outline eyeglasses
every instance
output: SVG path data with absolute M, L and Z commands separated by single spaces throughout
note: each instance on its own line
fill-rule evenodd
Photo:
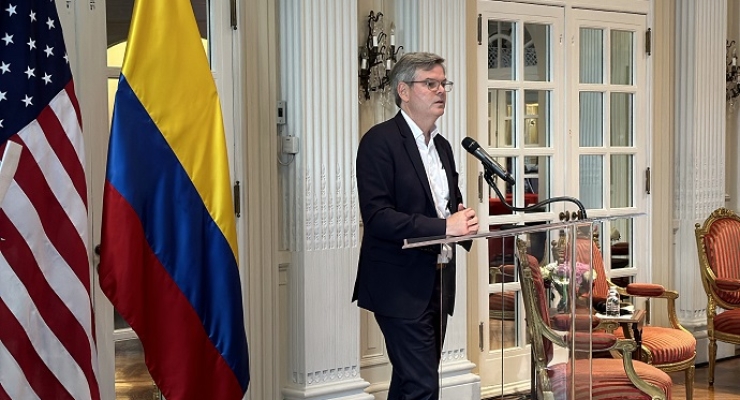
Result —
M 407 84 L 421 83 L 425 84 L 430 91 L 434 91 L 438 90 L 438 89 L 441 84 L 446 92 L 450 92 L 453 87 L 453 82 L 448 80 L 440 81 L 433 79 L 427 79 L 420 81 L 406 81 Z

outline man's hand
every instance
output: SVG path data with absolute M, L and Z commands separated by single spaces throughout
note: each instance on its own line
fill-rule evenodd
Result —
M 458 211 L 450 216 L 446 221 L 446 235 L 451 236 L 463 236 L 477 233 L 478 229 L 478 219 L 474 210 L 470 208 L 466 208 L 461 203 L 458 207 Z

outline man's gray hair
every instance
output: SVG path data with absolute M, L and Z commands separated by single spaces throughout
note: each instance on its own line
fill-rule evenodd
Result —
M 397 89 L 400 82 L 409 82 L 415 80 L 416 71 L 420 69 L 424 71 L 429 71 L 439 65 L 445 70 L 444 63 L 445 59 L 436 54 L 425 52 L 411 52 L 403 55 L 393 67 L 389 75 L 390 84 L 395 98 L 395 103 L 399 108 L 401 104 L 401 99 Z

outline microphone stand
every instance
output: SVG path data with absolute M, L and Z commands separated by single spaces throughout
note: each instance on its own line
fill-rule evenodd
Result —
M 551 203 L 558 202 L 571 202 L 577 205 L 579 209 L 578 214 L 577 213 L 579 219 L 583 219 L 587 218 L 585 207 L 579 199 L 568 196 L 561 196 L 549 198 L 531 206 L 521 207 L 513 206 L 506 202 L 505 198 L 497 186 L 494 182 L 493 177 L 494 172 L 485 167 L 484 177 L 489 186 L 493 188 L 503 205 L 511 211 L 530 211 Z

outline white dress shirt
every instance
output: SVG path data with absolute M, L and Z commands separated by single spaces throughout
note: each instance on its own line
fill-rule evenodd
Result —
M 446 174 L 434 142 L 434 137 L 440 133 L 436 125 L 432 127 L 429 143 L 427 145 L 424 133 L 412 119 L 402 110 L 401 113 L 411 130 L 418 148 L 426 172 L 438 217 L 445 219 L 451 215 L 451 210 L 449 210 L 450 190 Z M 444 245 L 441 253 L 438 262 L 443 263 L 449 262 L 451 249 L 449 245 Z

